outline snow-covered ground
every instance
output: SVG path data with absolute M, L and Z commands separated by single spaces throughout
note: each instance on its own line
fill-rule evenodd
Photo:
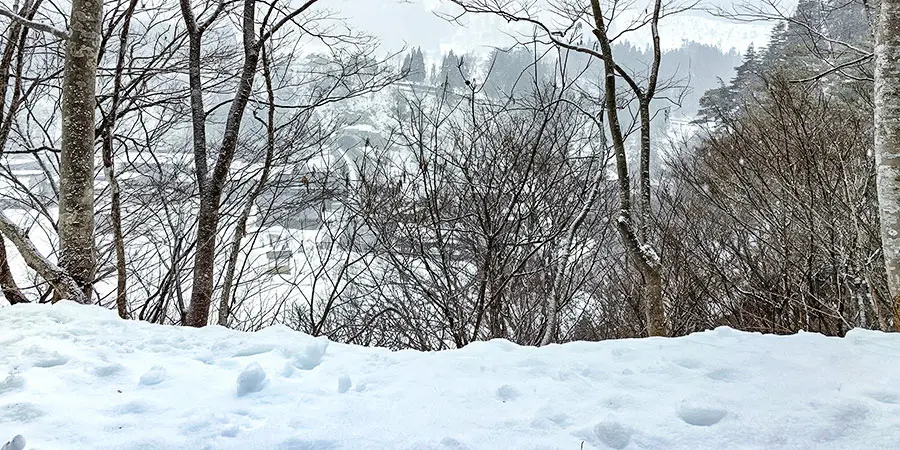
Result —
M 640 339 L 529 348 L 498 340 L 473 344 L 461 350 L 432 353 L 346 346 L 275 327 L 251 335 L 215 327 L 200 330 L 122 321 L 102 308 L 63 304 L 0 307 L 0 444 L 21 433 L 30 449 L 550 449 L 878 449 L 897 448 L 900 437 L 900 336 L 857 330 L 842 339 L 810 334 L 782 337 L 743 333 L 724 328 L 676 339 Z

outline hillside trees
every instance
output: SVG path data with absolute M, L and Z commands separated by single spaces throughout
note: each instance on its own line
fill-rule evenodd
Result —
M 407 54 L 404 58 L 401 68 L 401 72 L 407 80 L 420 83 L 425 81 L 427 75 L 424 58 L 424 54 L 419 46 Z
M 880 258 L 880 242 L 877 224 L 873 159 L 868 155 L 873 145 L 868 135 L 856 132 L 871 126 L 867 109 L 850 100 L 828 96 L 819 85 L 789 83 L 786 73 L 771 72 L 758 78 L 761 87 L 740 104 L 738 111 L 719 114 L 717 128 L 700 139 L 694 152 L 681 155 L 671 165 L 671 185 L 667 187 L 663 210 L 672 210 L 673 218 L 663 227 L 672 238 L 666 254 L 683 262 L 671 274 L 669 292 L 692 300 L 677 302 L 687 308 L 675 322 L 700 320 L 687 327 L 706 327 L 724 323 L 745 329 L 784 333 L 800 329 L 840 335 L 855 326 L 884 329 L 890 315 Z
M 661 261 L 653 243 L 651 216 L 652 202 L 650 173 L 652 145 L 652 104 L 656 98 L 660 83 L 659 74 L 662 53 L 658 28 L 660 17 L 677 12 L 678 8 L 664 11 L 662 1 L 652 2 L 646 12 L 625 31 L 650 30 L 652 58 L 644 73 L 631 72 L 617 63 L 612 44 L 617 35 L 608 29 L 616 15 L 615 3 L 609 8 L 598 0 L 591 0 L 589 11 L 568 2 L 553 3 L 553 18 L 543 18 L 528 5 L 494 0 L 452 0 L 467 13 L 493 14 L 510 22 L 522 22 L 534 26 L 544 39 L 561 48 L 589 55 L 603 63 L 603 75 L 601 89 L 610 141 L 614 149 L 620 208 L 615 220 L 622 244 L 627 252 L 630 264 L 640 273 L 644 290 L 642 301 L 647 333 L 652 336 L 667 335 L 667 327 L 662 289 Z M 628 130 L 624 129 L 619 111 L 629 106 L 629 98 L 636 103 L 634 114 L 639 132 L 638 181 L 636 189 L 632 184 L 626 145 Z M 596 47 L 583 43 L 585 38 L 574 31 L 589 28 Z M 624 82 L 629 96 L 623 98 L 618 81 Z M 562 26 L 557 26 L 551 19 L 561 21 Z
M 373 173 L 360 182 L 360 216 L 374 236 L 377 260 L 358 283 L 368 287 L 372 301 L 389 305 L 392 310 L 378 318 L 394 336 L 390 345 L 427 349 L 462 347 L 475 340 L 501 338 L 532 344 L 570 334 L 574 321 L 557 321 L 558 315 L 578 316 L 584 293 L 578 286 L 594 265 L 603 265 L 599 255 L 610 248 L 602 213 L 611 198 L 604 168 L 611 155 L 598 134 L 603 132 L 595 117 L 585 113 L 592 108 L 565 86 L 538 85 L 531 95 L 516 98 L 516 107 L 493 102 L 470 83 L 469 91 L 460 96 L 447 87 L 436 95 L 404 97 L 393 115 L 392 139 L 406 157 L 401 159 L 385 154 Z
M 801 329 L 840 335 L 855 326 L 883 329 L 892 327 L 892 308 L 885 275 L 876 196 L 876 161 L 873 157 L 872 118 L 871 62 L 864 58 L 868 40 L 855 26 L 866 21 L 861 5 L 824 2 L 816 6 L 807 3 L 777 27 L 769 47 L 746 57 L 732 82 L 706 94 L 702 101 L 704 130 L 672 160 L 670 184 L 663 191 L 663 211 L 671 211 L 667 233 L 676 236 L 666 254 L 689 262 L 673 268 L 669 293 L 685 297 L 675 322 L 688 329 L 723 323 L 738 327 L 785 333 Z
M 225 3 L 220 2 L 202 22 L 195 18 L 194 8 L 188 0 L 181 2 L 182 17 L 188 30 L 190 44 L 189 65 L 195 173 L 200 195 L 190 306 L 185 317 L 185 324 L 198 327 L 207 325 L 214 290 L 215 256 L 222 195 L 237 148 L 245 111 L 254 93 L 254 83 L 263 46 L 278 37 L 283 27 L 304 20 L 316 25 L 309 14 L 318 0 L 309 0 L 284 12 L 277 4 L 264 5 L 256 0 L 245 0 L 237 13 L 243 57 L 234 95 L 227 103 L 228 107 L 216 156 L 211 158 L 207 148 L 208 113 L 205 107 L 202 67 L 200 63 L 204 33 L 225 9 Z M 313 27 L 302 31 L 326 42 L 332 42 L 332 53 L 340 59 L 339 76 L 327 80 L 331 85 L 327 101 L 331 102 L 380 89 L 393 80 L 370 55 L 364 44 L 367 38 L 359 35 L 329 34 L 329 29 L 319 30 Z M 257 9 L 262 7 L 262 15 L 258 20 Z M 212 159 L 211 170 L 207 165 Z M 345 43 L 346 49 L 338 48 Z

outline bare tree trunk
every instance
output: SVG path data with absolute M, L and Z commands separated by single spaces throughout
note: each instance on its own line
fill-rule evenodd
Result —
M 7 257 L 4 240 L 0 233 L 0 289 L 9 303 L 13 305 L 20 303 L 28 303 L 28 301 L 17 285 L 10 268 Z
M 649 336 L 666 336 L 668 333 L 666 322 L 662 293 L 662 282 L 659 261 L 655 260 L 652 264 L 648 264 L 642 269 L 645 286 L 647 324 Z
M 60 267 L 67 272 L 82 290 L 85 302 L 90 301 L 96 260 L 94 241 L 94 185 L 95 91 L 97 64 L 102 16 L 102 0 L 72 0 L 69 37 L 66 42 L 65 67 L 62 89 L 62 149 L 60 157 L 60 194 L 59 209 Z
M 262 47 L 281 27 L 292 22 L 320 0 L 307 0 L 267 27 L 271 14 L 276 8 L 276 4 L 269 4 L 270 10 L 264 17 L 260 37 L 256 35 L 256 0 L 244 0 L 241 24 L 244 61 L 236 92 L 232 100 L 224 128 L 224 133 L 212 173 L 206 173 L 206 156 L 205 143 L 200 141 L 205 125 L 205 113 L 202 109 L 202 86 L 199 82 L 200 33 L 211 24 L 227 2 L 221 2 L 212 16 L 202 25 L 198 26 L 192 14 L 189 0 L 181 0 L 182 13 L 191 35 L 190 73 L 195 153 L 195 167 L 200 188 L 200 208 L 198 219 L 191 299 L 183 325 L 201 327 L 208 324 L 214 286 L 214 272 L 216 237 L 220 213 L 221 197 L 236 150 L 242 119 L 251 94 Z
M 121 197 L 114 164 L 114 145 L 116 120 L 122 87 L 122 80 L 127 49 L 128 34 L 132 17 L 138 0 L 131 0 L 123 17 L 113 90 L 112 99 L 106 121 L 102 152 L 102 156 L 105 174 L 109 185 L 111 198 L 110 215 L 112 226 L 116 259 L 117 287 L 116 301 L 117 311 L 120 317 L 124 319 L 128 318 L 126 291 L 127 287 L 127 276 L 125 256 L 125 249 L 121 215 Z
M 28 30 L 16 21 L 10 27 L 0 64 L 0 157 L 6 147 L 6 142 L 17 108 L 22 90 L 22 51 L 23 43 L 19 41 L 20 34 L 23 39 Z M 28 302 L 14 279 L 6 254 L 6 245 L 0 233 L 0 289 L 11 305 Z M 4 115 L 3 108 L 6 104 L 6 98 L 9 82 L 15 79 L 9 104 L 9 111 Z M 10 72 L 14 55 L 15 57 L 18 49 L 18 61 L 14 77 Z M 34 11 L 27 11 L 28 5 L 22 11 L 29 20 L 32 16 Z
M 560 246 L 559 267 L 552 282 L 551 294 L 547 308 L 548 319 L 546 327 L 540 341 L 540 345 L 544 346 L 553 342 L 558 325 L 559 317 L 559 304 L 562 298 L 564 281 L 567 274 L 572 253 L 575 234 L 581 226 L 588 214 L 593 208 L 599 193 L 600 187 L 605 175 L 603 170 L 599 170 L 596 174 L 587 200 L 577 216 L 570 224 Z
M 275 140 L 275 103 L 268 58 L 264 47 L 262 51 L 263 65 L 263 70 L 268 102 L 268 115 L 265 123 L 267 134 L 266 156 L 259 181 L 247 199 L 236 226 L 235 235 L 232 242 L 224 280 L 218 315 L 218 325 L 226 327 L 231 310 L 231 293 L 242 240 L 246 233 L 246 225 L 254 203 L 265 188 L 269 175 L 274 156 Z
M 198 23 L 193 13 L 189 0 L 180 0 L 180 7 L 182 16 L 187 28 L 189 43 L 188 63 L 189 67 L 189 79 L 192 119 L 192 126 L 195 172 L 199 189 L 202 194 L 206 180 L 207 172 L 206 115 L 203 98 L 201 71 L 201 58 L 202 38 L 203 34 L 218 17 L 224 8 L 225 2 L 220 2 L 218 6 L 208 18 L 202 23 Z
M 640 101 L 641 140 L 640 163 L 640 211 L 638 239 L 642 244 L 639 252 L 633 251 L 633 257 L 640 257 L 643 264 L 640 265 L 645 285 L 645 297 L 648 332 L 649 336 L 664 336 L 668 333 L 662 294 L 661 264 L 657 254 L 650 243 L 651 190 L 650 177 L 651 135 L 651 113 L 650 104 L 656 93 L 661 57 L 661 49 L 658 25 L 661 8 L 661 0 L 655 0 L 650 24 L 653 47 L 653 60 L 650 68 L 648 82 L 645 92 L 633 88 Z
M 875 57 L 875 109 L 874 113 L 875 133 L 876 176 L 881 228 L 882 246 L 893 315 L 893 326 L 895 331 L 900 331 L 900 62 L 900 0 L 882 0 L 876 34 Z
M 9 28 L 6 42 L 0 62 L 0 157 L 4 152 L 6 143 L 17 111 L 21 101 L 22 89 L 21 83 L 24 57 L 23 50 L 28 29 L 19 22 L 14 22 Z M 10 267 L 2 233 L 0 233 L 0 289 L 10 304 L 27 303 L 28 301 L 17 285 Z M 23 19 L 32 20 L 40 0 L 35 5 L 31 6 L 31 2 L 26 2 L 21 11 Z M 4 112 L 3 107 L 8 104 L 6 99 L 10 82 L 13 82 L 8 110 Z M 11 71 L 15 57 L 15 70 Z
M 191 298 L 185 325 L 197 327 L 208 325 L 213 289 L 216 237 L 218 227 L 221 196 L 236 149 L 241 122 L 250 96 L 259 58 L 260 47 L 255 35 L 255 0 L 245 0 L 243 14 L 243 37 L 245 58 L 237 91 L 231 105 L 226 122 L 224 136 L 214 169 L 201 191 L 200 207 L 197 232 L 197 247 L 195 255 Z
M 655 93 L 660 57 L 658 32 L 656 26 L 660 12 L 660 0 L 656 0 L 652 25 L 654 41 L 654 60 L 647 89 L 643 92 L 633 80 L 617 68 L 614 58 L 599 0 L 591 0 L 592 11 L 595 25 L 594 33 L 598 40 L 604 64 L 606 109 L 616 160 L 620 205 L 620 211 L 616 221 L 616 226 L 630 259 L 636 264 L 643 278 L 644 290 L 643 308 L 646 315 L 648 334 L 652 336 L 662 336 L 668 334 L 662 297 L 662 285 L 659 259 L 655 251 L 644 241 L 649 222 L 650 200 L 649 165 L 650 143 L 650 116 L 649 105 Z M 624 139 L 619 122 L 617 99 L 616 73 L 625 78 L 640 102 L 641 126 L 641 166 L 638 225 L 634 220 L 631 204 L 632 190 L 630 180 Z

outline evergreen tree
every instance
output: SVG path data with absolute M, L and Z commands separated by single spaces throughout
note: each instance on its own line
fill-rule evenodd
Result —
M 420 83 L 426 81 L 426 71 L 423 52 L 422 54 L 421 48 L 417 47 L 405 55 L 401 68 L 401 71 L 408 81 Z
M 440 69 L 435 78 L 435 84 L 448 87 L 450 89 L 460 89 L 466 85 L 469 69 L 466 59 L 456 55 L 452 50 L 443 58 Z
M 411 81 L 420 83 L 426 81 L 426 67 L 423 53 L 420 47 L 418 47 L 411 53 L 409 66 L 408 79 Z
M 699 122 L 709 122 L 720 123 L 725 120 L 733 119 L 740 110 L 745 98 L 757 86 L 761 84 L 764 65 L 760 56 L 751 43 L 744 55 L 740 66 L 736 66 L 736 76 L 727 84 L 721 81 L 719 87 L 708 91 L 700 98 Z
M 404 58 L 403 62 L 401 66 L 401 72 L 407 80 L 408 79 L 409 79 L 411 71 L 411 58 L 410 54 L 406 54 Z

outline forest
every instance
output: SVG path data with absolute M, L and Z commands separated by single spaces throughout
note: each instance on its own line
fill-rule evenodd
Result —
M 382 49 L 374 36 L 348 26 L 326 0 L 289 1 L 231 0 L 11 0 L 0 7 L 0 287 L 8 304 L 68 301 L 111 308 L 123 319 L 196 327 L 215 325 L 251 332 L 277 324 L 337 342 L 398 349 L 443 350 L 500 337 L 525 346 L 646 336 L 680 336 L 717 327 L 778 334 L 806 331 L 841 337 L 854 328 L 900 331 L 900 0 L 804 0 L 788 11 L 763 1 L 722 7 L 655 0 L 636 13 L 617 0 L 446 0 L 450 24 L 481 16 L 499 18 L 517 42 L 487 52 L 426 54 L 413 42 L 405 49 Z M 666 19 L 701 11 L 738 22 L 763 22 L 772 28 L 767 42 L 725 50 L 689 41 L 674 50 L 663 45 Z M 649 46 L 632 44 L 631 35 L 645 36 Z

